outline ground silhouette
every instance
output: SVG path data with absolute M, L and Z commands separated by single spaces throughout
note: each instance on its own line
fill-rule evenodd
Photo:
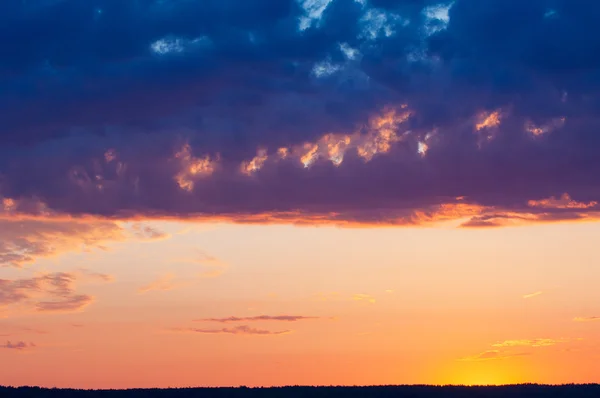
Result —
M 268 388 L 187 388 L 153 389 L 103 390 L 50 389 L 34 387 L 0 387 L 0 398 L 305 398 L 456 398 L 596 398 L 600 398 L 600 385 L 596 384 L 577 385 L 573 384 L 556 386 L 529 384 L 522 385 L 469 387 L 465 386 L 388 386 L 366 387 L 303 387 L 299 386 Z

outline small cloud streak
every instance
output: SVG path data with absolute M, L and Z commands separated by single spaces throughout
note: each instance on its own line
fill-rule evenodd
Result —
M 321 293 L 317 293 L 313 296 L 316 301 L 334 301 L 342 299 L 341 294 L 337 292 L 322 293 L 321 291 Z
M 543 292 L 542 291 L 538 291 L 530 294 L 526 294 L 522 296 L 524 298 L 522 299 L 527 299 L 536 297 L 543 294 Z
M 182 285 L 178 284 L 174 281 L 175 276 L 172 274 L 167 274 L 154 281 L 138 289 L 138 292 L 141 294 L 147 293 L 153 291 L 170 291 Z
M 288 334 L 292 332 L 291 330 L 276 331 L 272 331 L 261 329 L 254 328 L 247 325 L 242 325 L 230 328 L 212 329 L 188 328 L 184 328 L 172 329 L 173 331 L 180 332 L 186 332 L 206 334 L 220 334 L 243 335 L 258 335 L 262 336 L 273 335 L 281 335 Z
M 370 295 L 366 294 L 354 294 L 353 296 L 353 300 L 356 301 L 362 301 L 370 303 L 370 304 L 374 304 L 376 301 L 376 299 Z
M 221 323 L 238 322 L 244 322 L 267 321 L 275 321 L 294 322 L 304 320 L 309 320 L 320 319 L 320 317 L 308 316 L 303 316 L 281 315 L 276 316 L 260 315 L 261 316 L 245 317 L 237 317 L 233 316 L 224 318 L 206 318 L 202 319 L 194 320 L 194 322 L 217 322 Z
M 492 344 L 492 347 L 497 348 L 482 352 L 476 355 L 460 358 L 457 360 L 462 361 L 469 361 L 473 362 L 480 361 L 501 360 L 521 356 L 530 355 L 532 354 L 527 352 L 519 353 L 515 353 L 503 351 L 502 349 L 520 347 L 528 347 L 533 348 L 553 346 L 562 343 L 568 343 L 576 340 L 579 341 L 583 339 L 579 338 L 577 339 L 567 338 L 554 339 L 544 338 L 538 338 L 536 339 L 530 339 L 508 340 Z
M 169 239 L 170 235 L 154 228 L 140 223 L 134 223 L 131 228 L 134 238 L 135 236 L 138 240 L 145 241 L 153 241 Z
M 15 342 L 7 341 L 5 344 L 1 345 L 0 344 L 0 348 L 14 350 L 21 351 L 29 349 L 34 348 L 36 345 L 32 343 L 28 343 L 23 341 L 19 341 Z
M 87 280 L 100 282 L 111 283 L 115 281 L 115 277 L 113 275 L 95 272 L 89 270 L 85 268 L 81 268 L 78 270 L 82 280 Z
M 37 312 L 52 313 L 77 312 L 82 310 L 89 305 L 94 301 L 94 297 L 87 295 L 74 295 L 59 301 L 50 301 L 40 302 L 36 304 L 36 308 Z
M 476 124 L 475 127 L 476 130 L 479 131 L 486 128 L 492 128 L 500 126 L 502 116 L 499 111 L 495 111 L 490 113 L 484 113 L 480 114 L 479 118 L 481 121 Z
M 501 360 L 530 355 L 529 353 L 516 353 L 512 354 L 508 353 L 504 353 L 498 350 L 488 350 L 473 356 L 466 357 L 457 359 L 460 361 L 477 362 L 484 361 Z
M 508 340 L 498 343 L 491 345 L 494 347 L 542 347 L 553 346 L 557 344 L 570 342 L 572 340 L 564 338 L 558 339 L 537 338 L 537 339 Z
M 219 277 L 227 269 L 227 265 L 218 259 L 199 250 L 194 257 L 175 260 L 175 262 L 180 263 L 193 264 L 194 270 L 183 276 L 179 276 L 172 273 L 164 275 L 144 286 L 138 289 L 138 293 L 147 293 L 151 291 L 168 291 L 188 286 L 203 279 Z
M 575 317 L 573 320 L 573 321 L 578 322 L 592 322 L 599 321 L 600 323 L 600 316 L 591 316 L 589 317 Z
M 204 269 L 196 274 L 197 277 L 202 278 L 213 278 L 221 276 L 225 271 L 228 265 L 224 263 L 217 258 L 202 251 L 198 251 L 196 256 L 191 262 L 199 265 L 203 267 Z
M 76 293 L 76 286 L 77 282 L 87 277 L 93 280 L 105 282 L 113 280 L 111 276 L 103 274 L 74 272 L 72 273 L 62 272 L 37 275 L 31 278 L 11 280 L 0 279 L 0 309 L 16 306 L 24 307 L 39 313 L 77 312 L 82 310 L 94 301 L 94 296 Z

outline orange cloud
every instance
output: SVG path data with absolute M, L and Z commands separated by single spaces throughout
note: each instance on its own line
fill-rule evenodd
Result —
M 537 125 L 530 121 L 525 124 L 525 129 L 534 136 L 541 136 L 548 133 L 552 132 L 554 130 L 563 126 L 566 120 L 565 116 L 560 118 L 552 119 L 550 122 L 544 125 Z
M 353 300 L 356 301 L 362 301 L 370 303 L 370 304 L 374 304 L 376 301 L 376 299 L 370 295 L 366 294 L 354 294 L 353 296 Z
M 592 316 L 590 317 L 577 317 L 573 319 L 576 322 L 589 322 L 600 321 L 600 316 Z
M 508 340 L 491 345 L 494 347 L 543 347 L 552 346 L 557 344 L 570 342 L 572 340 L 563 338 L 559 339 L 538 338 L 536 339 Z
M 178 275 L 171 273 L 164 275 L 144 286 L 138 289 L 138 293 L 147 293 L 151 291 L 168 291 L 183 287 L 189 286 L 197 282 L 201 279 L 218 277 L 225 271 L 227 265 L 218 259 L 201 251 L 197 251 L 194 257 L 175 260 L 174 262 L 191 264 L 195 267 L 191 272 L 190 270 L 184 275 Z
M 147 293 L 153 291 L 169 291 L 181 286 L 181 284 L 174 281 L 175 275 L 171 274 L 167 274 L 138 289 L 138 292 L 142 294 Z
M 181 189 L 189 192 L 193 191 L 197 179 L 210 175 L 215 171 L 218 158 L 213 160 L 209 155 L 199 158 L 193 156 L 191 152 L 192 150 L 190 144 L 186 144 L 175 154 L 175 158 L 180 162 L 180 172 L 175 176 L 175 180 Z
M 537 200 L 531 200 L 527 202 L 530 207 L 537 207 L 547 209 L 588 209 L 596 207 L 598 205 L 598 201 L 592 201 L 587 203 L 579 202 L 572 200 L 569 194 L 565 193 L 559 199 L 552 197 L 547 199 Z
M 247 162 L 243 162 L 241 166 L 241 170 L 243 174 L 249 175 L 261 169 L 267 160 L 268 158 L 267 151 L 264 149 L 259 149 L 256 156 L 251 160 Z
M 348 212 L 290 211 L 248 213 L 244 212 L 195 213 L 181 216 L 174 214 L 125 214 L 117 220 L 94 216 L 73 216 L 42 210 L 36 213 L 0 212 L 0 227 L 4 223 L 25 223 L 31 226 L 24 231 L 33 230 L 30 234 L 37 239 L 44 238 L 38 245 L 19 250 L 20 245 L 31 243 L 28 235 L 24 241 L 13 236 L 17 226 L 4 230 L 0 229 L 0 238 L 8 234 L 9 240 L 0 243 L 0 265 L 22 266 L 43 257 L 59 255 L 64 251 L 78 250 L 82 247 L 105 249 L 107 243 L 130 239 L 149 241 L 166 238 L 170 236 L 149 226 L 143 226 L 140 222 L 165 221 L 252 224 L 289 224 L 299 226 L 327 225 L 345 228 L 362 228 L 412 226 L 434 226 L 446 222 L 460 221 L 459 228 L 483 228 L 526 225 L 537 223 L 551 223 L 563 221 L 588 221 L 600 219 L 600 206 L 595 202 L 582 203 L 571 200 L 569 195 L 565 194 L 558 200 L 553 198 L 524 202 L 521 208 L 515 206 L 509 211 L 501 207 L 485 206 L 470 202 L 468 197 L 448 198 L 446 203 L 381 211 L 360 209 Z M 213 277 L 221 274 L 216 268 L 201 272 L 201 277 Z M 36 206 L 40 209 L 47 209 L 43 203 L 37 202 L 26 206 Z M 35 227 L 43 224 L 41 230 L 36 232 Z M 55 246 L 50 244 L 50 240 L 59 243 Z M 13 206 L 20 206 L 18 201 Z
M 523 299 L 527 299 L 531 298 L 536 297 L 543 294 L 543 292 L 541 291 L 539 291 L 529 294 L 522 295 Z
M 400 133 L 401 127 L 413 113 L 404 106 L 394 108 L 389 108 L 371 118 L 365 126 L 361 126 L 361 130 L 366 130 L 366 134 L 360 130 L 349 134 L 331 133 L 326 134 L 314 142 L 309 142 L 290 148 L 279 148 L 275 157 L 271 158 L 266 149 L 259 149 L 255 157 L 247 161 L 242 162 L 240 169 L 243 174 L 250 175 L 262 169 L 267 163 L 291 158 L 303 164 L 306 169 L 320 159 L 328 160 L 336 166 L 341 165 L 348 150 L 354 150 L 358 156 L 369 162 L 377 155 L 387 153 L 391 150 L 393 144 L 402 141 L 405 132 Z
M 208 254 L 200 250 L 198 250 L 192 257 L 175 260 L 178 262 L 192 264 L 198 267 L 199 270 L 194 273 L 193 278 L 212 278 L 217 277 L 223 274 L 227 268 L 227 264 L 226 264 L 215 257 Z
M 500 126 L 501 116 L 500 111 L 496 110 L 496 111 L 489 113 L 481 113 L 479 116 L 479 122 L 475 126 L 475 130 L 479 131 L 486 128 L 492 128 Z
M 331 292 L 329 293 L 318 293 L 313 296 L 315 300 L 320 301 L 331 301 L 343 299 L 339 292 Z

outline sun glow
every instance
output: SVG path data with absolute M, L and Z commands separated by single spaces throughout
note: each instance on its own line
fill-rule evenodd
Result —
M 464 363 L 450 370 L 445 372 L 440 384 L 449 385 L 484 386 L 511 385 L 514 384 L 528 383 L 528 372 L 523 368 L 522 364 L 516 363 L 516 360 L 504 360 L 502 361 L 476 362 L 468 363 Z

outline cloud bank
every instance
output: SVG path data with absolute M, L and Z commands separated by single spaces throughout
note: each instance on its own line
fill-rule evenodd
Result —
M 598 218 L 600 208 L 600 139 L 596 133 L 600 123 L 600 29 L 596 19 L 600 5 L 561 0 L 454 0 L 333 0 L 326 2 L 287 0 L 232 0 L 118 2 L 111 0 L 49 2 L 39 0 L 24 2 L 3 2 L 0 6 L 0 109 L 0 200 L 3 217 L 59 217 L 63 215 L 120 218 L 181 218 L 259 223 L 332 223 L 338 225 L 411 225 L 462 218 L 467 228 Z

